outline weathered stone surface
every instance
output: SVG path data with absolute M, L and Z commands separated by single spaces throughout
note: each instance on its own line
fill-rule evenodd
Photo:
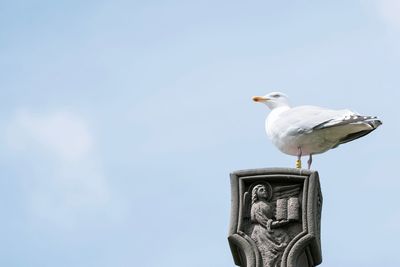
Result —
M 322 262 L 320 239 L 320 228 L 322 201 L 318 172 L 300 169 L 266 168 L 237 171 L 231 174 L 231 180 L 232 202 L 230 227 L 228 240 L 235 264 L 244 267 L 310 267 L 318 265 Z

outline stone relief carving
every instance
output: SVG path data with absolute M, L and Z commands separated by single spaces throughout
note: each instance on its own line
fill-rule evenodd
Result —
M 251 237 L 254 241 L 262 257 L 263 265 L 265 267 L 276 267 L 280 266 L 282 256 L 284 251 L 291 239 L 287 229 L 282 229 L 286 226 L 291 223 L 299 220 L 300 216 L 299 209 L 300 211 L 299 202 L 297 195 L 300 189 L 292 186 L 280 187 L 274 191 L 278 191 L 282 195 L 283 191 L 286 191 L 286 197 L 276 199 L 275 203 L 271 202 L 273 191 L 271 185 L 268 183 L 261 183 L 254 186 L 251 191 L 251 198 L 250 219 L 252 226 Z
M 318 172 L 305 170 L 273 168 L 264 168 L 235 171 L 231 175 L 231 190 L 232 194 L 231 209 L 231 217 L 228 240 L 235 265 L 243 267 L 313 267 L 321 263 L 322 259 L 320 236 L 320 225 L 322 205 L 322 196 L 319 183 Z

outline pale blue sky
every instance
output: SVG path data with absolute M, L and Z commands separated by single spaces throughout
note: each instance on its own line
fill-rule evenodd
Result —
M 229 173 L 234 170 L 264 167 L 294 167 L 294 158 L 280 153 L 268 140 L 264 132 L 264 120 L 269 110 L 252 102 L 250 97 L 283 90 L 289 96 L 293 105 L 311 104 L 334 108 L 350 108 L 364 114 L 380 116 L 384 125 L 371 135 L 314 158 L 314 167 L 320 174 L 324 200 L 322 227 L 323 266 L 399 267 L 398 249 L 400 210 L 397 197 L 400 187 L 396 166 L 400 149 L 398 116 L 400 53 L 400 3 L 395 0 L 336 1 L 0 1 L 0 90 L 1 108 L 0 165 L 2 172 L 0 182 L 0 265 L 11 267 L 85 267 L 234 266 L 226 238 L 230 213 L 230 194 Z

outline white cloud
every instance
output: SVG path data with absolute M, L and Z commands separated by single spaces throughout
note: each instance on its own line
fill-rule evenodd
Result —
M 26 169 L 26 177 L 20 177 L 29 185 L 25 190 L 28 197 L 27 205 L 33 222 L 38 222 L 34 225 L 50 225 L 55 227 L 70 228 L 85 220 L 89 220 L 101 216 L 115 216 L 115 210 L 111 206 L 111 194 L 107 180 L 100 163 L 100 159 L 94 151 L 94 141 L 86 121 L 80 116 L 72 112 L 60 111 L 44 114 L 36 114 L 26 111 L 18 111 L 8 126 L 6 140 L 10 148 L 16 155 L 15 159 Z
M 376 2 L 378 10 L 381 16 L 387 24 L 393 27 L 400 29 L 400 1 L 398 0 L 377 0 Z
M 36 145 L 47 150 L 51 153 L 66 160 L 79 160 L 85 157 L 90 151 L 93 141 L 85 122 L 78 116 L 70 112 L 62 111 L 44 115 L 38 115 L 25 111 L 18 111 L 8 130 L 8 142 L 11 147 L 18 150 L 25 149 L 32 145 Z

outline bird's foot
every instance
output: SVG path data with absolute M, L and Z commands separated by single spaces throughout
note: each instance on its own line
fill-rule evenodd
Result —
M 299 160 L 296 160 L 296 167 L 297 169 L 301 169 L 302 167 L 301 160 L 297 159 Z

